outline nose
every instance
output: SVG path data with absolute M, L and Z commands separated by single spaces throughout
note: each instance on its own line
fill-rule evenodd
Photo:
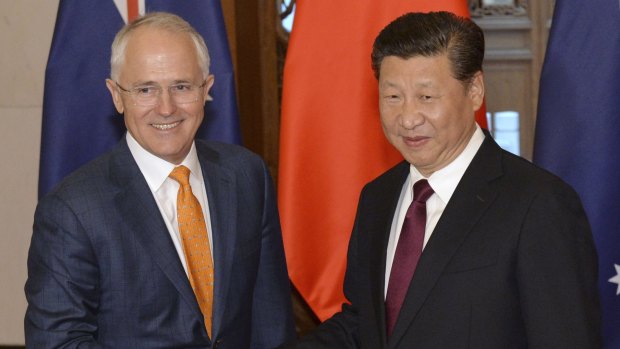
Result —
M 156 107 L 157 111 L 160 115 L 167 116 L 171 115 L 175 112 L 177 107 L 168 89 L 163 89 L 158 99 L 158 103 Z
M 403 103 L 400 118 L 400 123 L 403 128 L 408 129 L 412 129 L 424 122 L 424 118 L 423 114 L 421 110 L 415 101 L 408 100 Z

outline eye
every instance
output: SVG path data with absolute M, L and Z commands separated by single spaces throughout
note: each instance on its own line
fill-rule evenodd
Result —
M 389 103 L 392 103 L 400 101 L 400 96 L 395 94 L 388 94 L 384 96 L 384 100 Z
M 136 87 L 134 90 L 135 94 L 139 96 L 149 96 L 157 94 L 159 88 L 158 88 L 154 86 L 143 86 L 139 87 Z
M 179 93 L 188 92 L 192 90 L 192 85 L 190 84 L 176 84 L 170 86 L 170 91 L 172 92 Z
M 430 101 L 433 99 L 433 96 L 426 95 L 422 95 L 421 94 L 420 99 L 425 102 Z

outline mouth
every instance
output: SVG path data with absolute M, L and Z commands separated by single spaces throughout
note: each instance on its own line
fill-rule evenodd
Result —
M 409 146 L 415 147 L 423 145 L 429 138 L 430 137 L 422 136 L 416 136 L 414 137 L 403 137 L 403 142 Z
M 170 123 L 153 123 L 150 125 L 157 129 L 163 131 L 172 129 L 180 125 L 181 121 L 176 121 L 178 122 Z

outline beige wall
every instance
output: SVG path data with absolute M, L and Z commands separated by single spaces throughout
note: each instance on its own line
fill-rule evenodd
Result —
M 23 289 L 26 278 L 26 265 L 27 251 L 32 230 L 33 215 L 36 203 L 42 102 L 45 66 L 51 41 L 58 4 L 58 0 L 0 0 L 0 157 L 3 169 L 0 174 L 0 235 L 0 345 L 24 344 L 23 325 L 23 317 L 26 307 Z

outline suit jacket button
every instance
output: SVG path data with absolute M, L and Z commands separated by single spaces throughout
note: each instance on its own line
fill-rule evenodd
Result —
M 214 344 L 213 349 L 215 349 L 219 348 L 223 341 L 221 339 L 217 339 L 219 340 L 216 340 Z

